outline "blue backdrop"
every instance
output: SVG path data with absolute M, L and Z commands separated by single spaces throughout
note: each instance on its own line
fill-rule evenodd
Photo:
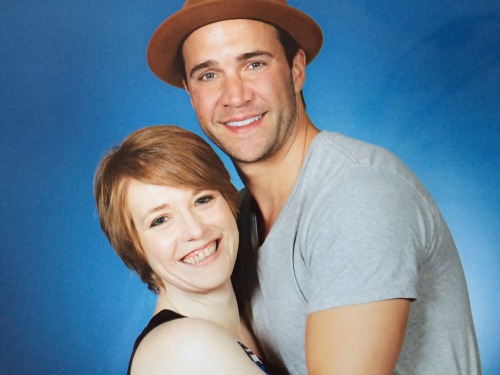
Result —
M 5 0 L 0 5 L 1 54 L 0 59 L 0 268 L 0 374 L 124 374 L 133 341 L 152 313 L 154 298 L 142 283 L 119 260 L 100 231 L 92 194 L 92 179 L 97 162 L 106 151 L 134 129 L 150 124 L 173 123 L 200 132 L 186 92 L 165 85 L 149 71 L 145 58 L 146 44 L 157 25 L 167 16 L 181 7 L 182 1 Z M 321 55 L 309 66 L 305 94 L 311 119 L 319 128 L 332 130 L 385 146 L 400 156 L 422 180 L 437 201 L 455 237 L 465 269 L 485 374 L 500 374 L 500 290 L 498 281 L 500 228 L 499 160 L 500 2 L 477 0 L 406 1 L 328 0 L 313 1 L 289 1 L 312 16 L 323 27 L 325 42 Z M 226 157 L 237 187 L 242 185 Z

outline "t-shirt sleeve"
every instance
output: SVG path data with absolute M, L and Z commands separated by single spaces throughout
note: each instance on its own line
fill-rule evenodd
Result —
M 397 298 L 416 299 L 418 288 L 418 271 L 432 243 L 435 230 L 434 219 L 426 199 L 412 183 L 393 171 L 370 167 L 355 167 L 338 177 L 333 181 L 326 182 L 315 200 L 316 204 L 308 228 L 304 249 L 303 259 L 308 270 L 307 285 L 308 307 L 309 313 L 330 308 Z

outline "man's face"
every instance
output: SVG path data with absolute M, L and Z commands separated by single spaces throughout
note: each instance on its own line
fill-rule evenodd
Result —
M 218 22 L 203 27 L 195 31 L 186 39 L 182 50 L 186 73 L 186 86 L 201 127 L 208 137 L 235 161 L 242 163 L 250 163 L 263 160 L 274 155 L 290 138 L 295 126 L 297 95 L 302 88 L 303 81 L 295 78 L 295 70 L 289 67 L 275 28 L 263 22 L 239 19 Z

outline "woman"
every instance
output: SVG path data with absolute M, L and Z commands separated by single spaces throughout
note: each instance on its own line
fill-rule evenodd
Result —
M 239 239 L 236 222 L 237 208 L 237 193 L 222 162 L 210 146 L 198 136 L 175 126 L 152 126 L 133 132 L 119 147 L 113 149 L 101 162 L 96 172 L 94 189 L 102 229 L 117 253 L 128 267 L 136 272 L 152 291 L 158 295 L 153 318 L 136 341 L 129 365 L 129 374 L 262 374 L 267 372 L 257 356 L 261 354 L 251 333 L 241 317 L 230 277 L 236 260 Z

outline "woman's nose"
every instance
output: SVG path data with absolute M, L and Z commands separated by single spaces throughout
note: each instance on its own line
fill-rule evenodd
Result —
M 181 230 L 182 236 L 185 241 L 195 240 L 201 238 L 204 232 L 205 224 L 203 220 L 200 216 L 190 212 L 182 215 L 181 224 L 181 228 L 178 228 Z

